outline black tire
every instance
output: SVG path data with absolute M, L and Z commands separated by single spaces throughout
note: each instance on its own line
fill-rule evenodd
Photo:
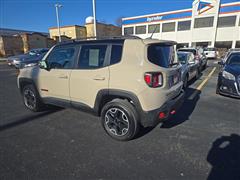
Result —
M 137 135 L 139 128 L 138 115 L 135 109 L 131 103 L 126 100 L 119 99 L 115 99 L 112 101 L 107 103 L 103 108 L 101 114 L 101 122 L 104 129 L 109 136 L 116 140 L 123 141 L 127 141 L 132 139 Z
M 220 94 L 219 91 L 219 85 L 217 84 L 216 90 L 216 94 Z
M 32 111 L 37 112 L 42 111 L 44 109 L 44 105 L 40 97 L 38 92 L 35 87 L 31 84 L 29 84 L 24 86 L 22 92 L 23 102 L 26 108 Z M 29 98 L 30 100 L 31 98 L 32 102 L 30 102 Z
M 183 89 L 185 90 L 188 86 L 188 75 L 186 75 L 183 82 Z
M 206 63 L 203 67 L 203 71 L 204 70 L 207 68 L 207 64 Z

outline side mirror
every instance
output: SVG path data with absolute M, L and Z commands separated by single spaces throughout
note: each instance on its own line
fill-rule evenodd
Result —
M 43 69 L 49 70 L 48 66 L 46 62 L 46 61 L 43 60 L 39 62 L 39 66 L 42 70 Z

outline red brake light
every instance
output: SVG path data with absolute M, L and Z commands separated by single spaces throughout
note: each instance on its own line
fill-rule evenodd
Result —
M 144 78 L 144 79 L 146 83 L 149 87 L 153 87 L 154 88 L 159 87 L 163 85 L 163 78 L 162 73 L 158 72 L 147 72 L 149 73 L 145 73 Z
M 149 85 L 151 85 L 151 78 L 152 78 L 151 74 L 147 74 L 147 72 L 144 77 L 145 82 Z
M 199 60 L 201 58 L 199 57 L 201 56 L 197 55 L 195 56 L 196 60 Z

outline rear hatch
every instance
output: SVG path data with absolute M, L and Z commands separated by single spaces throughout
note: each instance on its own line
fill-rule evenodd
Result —
M 180 83 L 181 81 L 181 66 L 178 60 L 177 54 L 173 43 L 171 42 L 167 42 L 165 43 L 153 43 L 148 45 L 147 54 L 148 61 L 160 67 L 159 69 L 163 74 L 165 82 L 163 88 L 168 89 L 174 89 L 175 92 L 177 88 L 180 93 L 181 87 Z M 177 86 L 176 88 L 172 87 Z

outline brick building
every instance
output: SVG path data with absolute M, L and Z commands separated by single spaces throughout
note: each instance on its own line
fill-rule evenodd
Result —
M 56 45 L 56 41 L 48 37 L 48 33 L 43 33 L 28 31 L 17 30 L 9 29 L 0 29 L 0 57 L 4 57 L 25 53 L 30 50 L 36 48 L 47 48 L 52 47 L 55 43 Z

